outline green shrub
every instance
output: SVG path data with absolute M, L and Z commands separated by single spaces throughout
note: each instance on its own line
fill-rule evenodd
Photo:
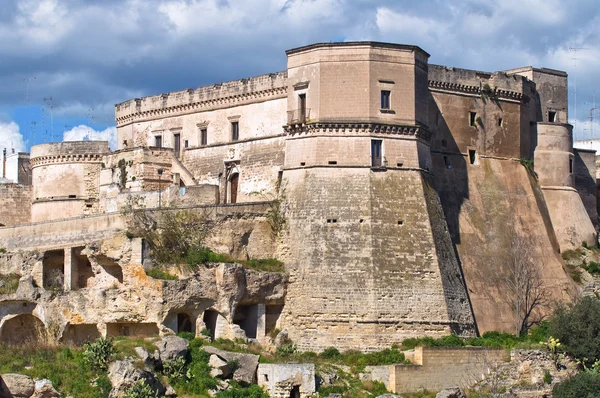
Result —
M 284 357 L 290 356 L 294 354 L 295 353 L 297 349 L 295 344 L 289 343 L 291 344 L 285 344 L 278 347 L 276 351 L 277 355 Z
M 158 398 L 159 396 L 158 392 L 154 392 L 150 386 L 147 383 L 145 379 L 142 379 L 137 381 L 127 390 L 125 392 L 122 396 L 122 398 Z
M 242 387 L 234 381 L 229 389 L 221 391 L 216 394 L 216 398 L 269 398 L 269 395 L 261 388 L 258 385 L 254 384 L 247 387 Z
M 6 248 L 0 248 L 0 254 L 4 254 L 8 252 L 7 251 Z
M 84 361 L 89 368 L 96 370 L 106 370 L 111 359 L 115 352 L 112 339 L 97 338 L 94 342 L 88 342 L 84 344 L 83 353 Z
M 191 374 L 189 373 L 187 363 L 185 358 L 180 356 L 175 358 L 175 359 L 163 361 L 163 368 L 162 373 L 172 381 L 182 380 L 191 378 Z
M 319 355 L 321 358 L 330 359 L 338 358 L 342 355 L 341 354 L 337 348 L 333 347 L 328 347 Z
M 543 382 L 546 384 L 551 384 L 553 379 L 552 376 L 548 370 L 545 370 L 543 378 Z
M 600 264 L 596 262 L 592 261 L 591 260 L 588 264 L 583 267 L 586 271 L 593 275 L 599 275 L 600 273 Z
M 134 238 L 134 234 L 128 231 L 126 231 L 125 234 L 126 237 L 131 240 L 132 239 Z
M 571 305 L 567 308 L 563 306 L 558 308 L 554 313 L 550 319 L 550 327 L 551 335 L 559 339 L 565 352 L 571 356 L 581 361 L 584 366 L 591 366 L 595 361 L 600 359 L 600 300 L 590 297 L 584 297 L 576 305 Z
M 14 273 L 3 275 L 0 274 L 0 294 L 7 294 L 14 293 L 18 288 L 20 276 Z
M 192 332 L 180 332 L 176 334 L 178 335 L 177 336 L 185 339 L 189 341 L 193 340 L 195 338 L 195 334 Z
M 235 359 L 234 359 L 227 361 L 227 366 L 232 373 L 239 369 L 240 365 L 239 360 Z
M 248 268 L 260 271 L 271 272 L 283 272 L 285 271 L 284 267 L 284 263 L 276 259 L 268 258 L 270 259 L 251 259 L 246 261 L 242 261 L 242 264 Z
M 582 372 L 567 380 L 557 385 L 553 389 L 552 397 L 556 398 L 600 398 L 600 375 L 588 372 Z
M 205 396 L 208 390 L 212 390 L 216 388 L 217 384 L 217 380 L 210 376 L 211 367 L 208 365 L 210 354 L 201 349 L 203 342 L 199 339 L 190 340 L 189 350 L 190 356 L 187 373 L 189 374 L 189 378 L 180 379 L 173 382 L 172 385 L 176 390 L 179 396 L 183 396 L 196 395 Z
M 146 270 L 146 274 L 151 277 L 155 279 L 166 280 L 177 280 L 180 278 L 176 275 L 174 275 L 169 273 L 162 268 L 160 267 L 154 267 Z
M 201 264 L 214 263 L 230 263 L 236 261 L 228 255 L 216 253 L 205 247 L 196 247 L 189 250 L 186 257 L 186 261 L 189 266 L 194 267 Z

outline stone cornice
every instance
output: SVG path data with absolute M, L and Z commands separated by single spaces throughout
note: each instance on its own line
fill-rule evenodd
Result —
M 247 104 L 272 99 L 283 98 L 287 97 L 287 87 L 279 87 L 270 89 L 224 97 L 195 102 L 178 104 L 174 106 L 158 108 L 129 114 L 116 118 L 117 127 L 121 127 L 130 123 L 149 120 L 166 117 L 178 116 L 205 111 Z
M 427 128 L 423 126 L 407 125 L 400 125 L 370 122 L 366 123 L 338 122 L 317 122 L 305 124 L 294 124 L 283 126 L 288 136 L 304 133 L 308 134 L 329 133 L 357 133 L 384 134 L 406 136 L 411 136 L 428 141 L 431 139 L 431 134 Z
M 75 154 L 53 155 L 43 156 L 31 158 L 30 162 L 32 168 L 33 167 L 50 164 L 77 163 L 100 163 L 102 159 L 105 154 L 101 153 L 96 153 L 94 154 Z
M 493 88 L 489 94 L 485 92 L 481 87 L 456 83 L 429 80 L 428 85 L 430 90 L 436 91 L 438 90 L 456 92 L 480 96 L 481 95 L 487 95 L 492 98 L 498 98 L 521 101 L 523 98 L 523 94 L 515 91 L 506 90 L 497 88 Z

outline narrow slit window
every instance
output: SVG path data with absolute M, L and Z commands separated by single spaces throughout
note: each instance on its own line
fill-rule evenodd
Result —
M 239 122 L 237 121 L 231 123 L 232 139 L 232 141 L 238 141 L 239 139 Z
M 554 111 L 549 111 L 548 114 L 548 118 L 550 123 L 555 123 L 556 121 L 556 112 Z
M 189 142 L 188 140 L 184 140 L 184 148 L 188 148 L 189 146 Z
M 476 150 L 472 149 L 469 149 L 468 153 L 469 155 L 469 161 L 471 165 L 475 164 L 476 160 Z
M 448 156 L 443 156 L 445 167 L 448 169 L 452 169 L 452 165 L 450 159 L 449 160 Z
M 205 128 L 201 129 L 201 145 L 207 145 L 207 130 L 208 129 Z
M 571 175 L 573 172 L 573 159 L 569 159 L 569 171 Z
M 337 161 L 328 161 L 328 164 L 331 165 L 337 165 Z
M 385 109 L 387 110 L 391 109 L 390 107 L 390 103 L 391 91 L 387 90 L 381 90 L 381 109 Z
M 469 112 L 469 125 L 474 127 L 475 125 L 476 127 L 476 112 Z
M 501 118 L 499 118 L 498 121 L 498 127 L 502 127 L 503 123 L 503 119 Z

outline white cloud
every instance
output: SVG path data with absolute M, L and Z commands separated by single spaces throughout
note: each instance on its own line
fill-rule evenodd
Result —
M 12 153 L 12 148 L 16 152 L 22 152 L 26 150 L 25 140 L 24 142 L 23 136 L 20 132 L 19 125 L 14 122 L 6 123 L 0 122 L 0 150 L 6 148 L 8 153 Z
M 68 131 L 65 131 L 63 135 L 63 141 L 108 141 L 111 149 L 115 150 L 117 146 L 117 131 L 116 127 L 109 127 L 102 131 L 97 131 L 90 127 L 85 125 L 79 125 Z

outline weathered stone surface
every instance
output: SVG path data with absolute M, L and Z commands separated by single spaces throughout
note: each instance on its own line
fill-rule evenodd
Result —
M 34 392 L 35 385 L 33 379 L 28 376 L 20 374 L 4 374 L 0 376 L 0 397 L 16 397 L 20 398 L 22 397 L 27 398 L 31 397 Z
M 441 391 L 437 393 L 436 398 L 466 398 L 465 394 L 458 387 L 456 388 L 446 389 Z
M 60 397 L 60 393 L 55 390 L 51 381 L 47 379 L 43 379 L 41 380 L 36 380 L 35 385 L 35 391 L 31 398 L 51 398 Z
M 189 341 L 180 337 L 172 335 L 170 335 L 162 338 L 156 345 L 160 354 L 160 358 L 162 361 L 171 360 L 175 359 L 179 357 L 185 357 L 188 353 Z
M 156 369 L 160 365 L 161 361 L 159 353 L 157 349 L 152 355 L 148 351 L 141 347 L 135 347 L 135 351 L 144 363 L 144 365 L 147 369 L 152 370 Z
M 256 371 L 259 361 L 259 355 L 236 353 L 221 350 L 208 346 L 207 346 L 202 349 L 211 354 L 216 355 L 223 360 L 228 362 L 237 359 L 239 367 L 235 371 L 232 378 L 241 384 L 248 385 L 256 382 Z
M 211 373 L 211 377 L 217 377 L 226 378 L 230 376 L 231 370 L 228 365 L 226 361 L 223 360 L 217 355 L 214 354 L 210 356 L 208 365 L 212 368 Z
M 375 398 L 401 398 L 403 397 L 398 395 L 392 394 L 384 394 L 377 397 Z M 438 398 L 437 396 L 436 398 Z
M 150 386 L 154 392 L 158 392 L 160 394 L 164 394 L 165 388 L 154 374 L 144 370 L 136 369 L 132 361 L 128 360 L 113 361 L 109 366 L 108 373 L 108 377 L 111 383 L 112 387 L 109 397 L 112 398 L 118 398 L 122 393 L 128 389 L 136 382 L 143 379 Z

